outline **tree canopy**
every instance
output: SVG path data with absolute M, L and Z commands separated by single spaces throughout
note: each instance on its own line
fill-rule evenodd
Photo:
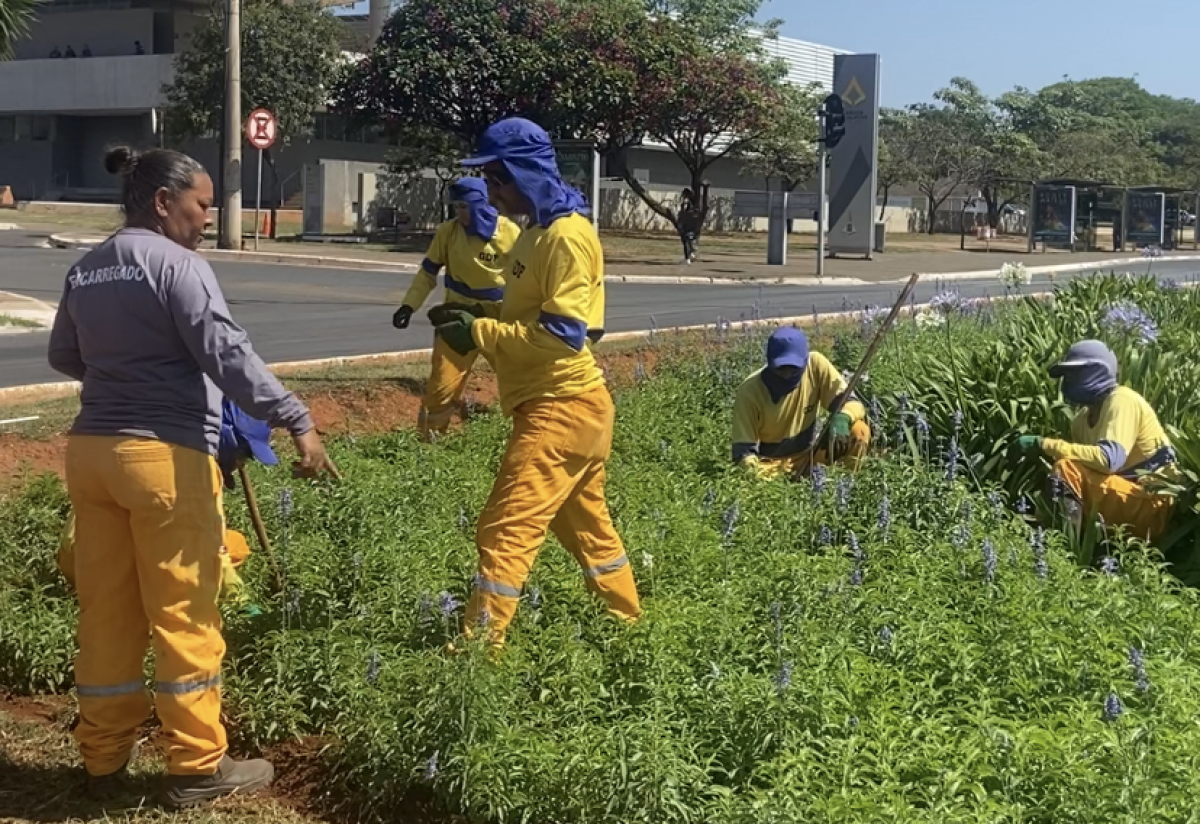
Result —
M 510 115 L 534 119 L 556 138 L 591 138 L 610 160 L 610 165 L 656 213 L 677 224 L 677 212 L 642 186 L 624 161 L 624 151 L 649 139 L 665 145 L 681 160 L 698 190 L 709 167 L 721 157 L 742 153 L 770 129 L 781 98 L 780 68 L 762 54 L 759 44 L 771 25 L 752 29 L 756 0 L 603 0 L 409 0 L 392 17 L 369 55 L 340 83 L 335 96 L 337 110 L 370 122 L 382 123 L 399 143 L 427 129 L 445 133 L 471 145 L 491 122 Z
M 325 105 L 340 62 L 340 23 L 316 4 L 286 3 L 281 0 L 244 0 L 241 11 L 241 69 L 242 111 L 247 114 L 259 105 L 272 110 L 278 122 L 280 138 L 284 141 L 310 133 L 316 111 Z M 167 89 L 167 131 L 174 137 L 197 137 L 219 129 L 223 117 L 225 49 L 224 16 L 215 6 L 195 33 L 192 48 L 176 55 L 174 81 Z
M 427 162 L 434 169 L 452 165 L 448 147 L 472 146 L 489 123 L 514 114 L 538 121 L 556 138 L 593 139 L 607 158 L 608 173 L 621 176 L 654 212 L 678 225 L 675 208 L 637 180 L 626 162 L 629 148 L 652 142 L 668 147 L 686 169 L 693 189 L 699 188 L 715 161 L 733 157 L 745 172 L 794 188 L 815 176 L 816 110 L 822 91 L 788 85 L 780 65 L 767 57 L 762 44 L 774 36 L 778 22 L 759 22 L 760 0 L 409 0 L 396 11 L 372 50 L 335 88 L 336 109 L 387 129 L 408 166 Z M 906 184 L 926 195 L 931 230 L 935 213 L 955 193 L 980 197 L 994 226 L 1008 206 L 1027 197 L 1030 181 L 1050 177 L 1080 177 L 1122 184 L 1155 184 L 1200 188 L 1200 104 L 1151 94 L 1130 78 L 1065 79 L 1036 91 L 1019 87 L 992 98 L 967 78 L 955 77 L 927 101 L 885 111 L 881 117 L 879 183 L 881 195 Z

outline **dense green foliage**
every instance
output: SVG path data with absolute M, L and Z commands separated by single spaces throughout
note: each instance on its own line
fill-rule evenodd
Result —
M 997 418 L 1015 403 L 1030 428 L 1061 426 L 1059 401 L 1040 370 L 1017 359 L 1058 355 L 1056 335 L 1093 330 L 1086 319 L 1109 299 L 1135 300 L 1157 318 L 1162 348 L 1125 349 L 1171 370 L 1196 298 L 1143 283 L 1106 278 L 1066 289 L 1051 312 L 1032 302 L 950 325 L 906 322 L 869 380 L 881 402 L 907 390 L 911 412 L 898 416 L 889 403 L 874 424 L 889 447 L 852 478 L 837 469 L 804 483 L 752 481 L 726 468 L 732 388 L 761 358 L 761 334 L 734 331 L 718 353 L 667 359 L 658 374 L 620 395 L 609 500 L 638 576 L 647 615 L 634 627 L 619 625 L 590 600 L 572 559 L 551 539 L 538 561 L 504 653 L 497 661 L 456 634 L 474 569 L 473 526 L 503 449 L 507 422 L 488 415 L 436 446 L 419 444 L 411 433 L 337 441 L 333 448 L 346 480 L 305 484 L 259 469 L 256 475 L 285 569 L 287 590 L 275 596 L 266 558 L 252 555 L 245 576 L 265 614 L 228 616 L 227 704 L 238 738 L 252 746 L 310 732 L 335 737 L 333 775 L 384 811 L 416 792 L 482 822 L 986 822 L 990 821 L 1171 822 L 1190 820 L 1200 783 L 1198 599 L 1162 572 L 1150 553 L 1114 542 L 1105 570 L 1077 566 L 1063 534 L 1033 529 L 964 471 L 952 480 L 937 433 L 956 406 L 964 409 L 963 449 L 984 454 L 975 469 L 1009 480 L 986 466 Z M 9 690 L 67 689 L 73 608 L 51 560 L 66 502 L 58 482 L 46 479 L 0 506 L 0 679 Z M 951 374 L 935 366 L 1003 356 L 1013 376 L 997 363 L 958 393 Z M 844 367 L 863 345 L 855 332 L 830 349 Z M 1145 383 L 1166 415 L 1175 413 L 1167 386 Z M 240 500 L 230 498 L 231 519 L 245 527 Z M 915 412 L 936 425 L 926 441 Z
M 277 119 L 281 143 L 309 135 L 316 112 L 325 105 L 340 61 L 341 23 L 316 3 L 293 3 L 282 0 L 244 0 L 241 9 L 241 107 L 244 118 L 254 109 L 262 106 L 272 111 Z M 223 4 L 214 6 L 192 36 L 191 47 L 176 54 L 174 80 L 167 88 L 167 130 L 173 140 L 199 137 L 222 130 L 225 92 L 225 21 Z
M 939 324 L 902 324 L 877 362 L 872 387 L 884 409 L 895 410 L 899 396 L 908 400 L 910 418 L 929 422 L 931 437 L 920 452 L 936 456 L 945 451 L 952 436 L 975 477 L 1003 485 L 1012 503 L 1023 499 L 1040 506 L 1047 473 L 1044 465 L 1022 460 L 1009 448 L 1020 433 L 1065 436 L 1075 412 L 1059 395 L 1057 382 L 1048 376 L 1047 367 L 1074 342 L 1087 337 L 1105 340 L 1115 352 L 1121 365 L 1120 381 L 1145 396 L 1170 434 L 1185 474 L 1185 483 L 1172 491 L 1181 497 L 1175 513 L 1176 529 L 1162 540 L 1162 549 L 1177 562 L 1190 562 L 1200 551 L 1200 515 L 1197 511 L 1197 491 L 1200 486 L 1200 411 L 1195 402 L 1200 392 L 1200 363 L 1193 354 L 1200 345 L 1200 293 L 1171 282 L 1159 284 L 1150 274 L 1143 277 L 1111 276 L 1080 279 L 1057 291 L 1051 301 L 1024 297 L 1013 311 L 998 311 L 958 300 L 953 292 L 937 296 Z M 1200 583 L 1191 567 L 1177 573 L 1190 583 Z M 956 413 L 963 415 L 956 429 Z
M 1200 103 L 1151 94 L 1131 78 L 1099 78 L 1080 81 L 1065 80 L 1035 91 L 1019 87 L 992 100 L 967 78 L 958 77 L 934 94 L 934 101 L 883 112 L 881 124 L 882 155 L 880 188 L 898 183 L 913 183 L 928 200 L 927 229 L 934 231 L 934 215 L 947 198 L 965 188 L 978 191 L 987 206 L 990 226 L 996 227 L 1006 204 L 1027 202 L 1032 179 L 1071 178 L 1121 185 L 1161 185 L 1200 190 Z

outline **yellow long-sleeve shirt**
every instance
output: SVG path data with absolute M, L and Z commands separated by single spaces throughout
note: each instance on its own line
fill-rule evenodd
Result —
M 822 354 L 813 351 L 798 387 L 775 404 L 762 377 L 763 370 L 758 370 L 743 381 L 737 390 L 733 412 L 732 459 L 736 464 L 752 458 L 781 459 L 798 455 L 808 449 L 814 436 L 819 407 L 827 411 L 847 388 L 847 384 L 833 364 Z M 840 409 L 856 422 L 865 418 L 865 408 L 858 400 L 849 400 Z
M 1135 479 L 1139 473 L 1160 471 L 1175 461 L 1170 442 L 1154 411 L 1143 397 L 1132 389 L 1120 385 L 1102 402 L 1095 426 L 1089 423 L 1089 409 L 1082 409 L 1072 422 L 1070 433 L 1071 441 L 1049 438 L 1043 439 L 1042 450 L 1055 461 L 1066 458 L 1074 459 L 1094 470 Z
M 509 415 L 518 405 L 535 398 L 577 396 L 605 384 L 603 374 L 589 347 L 603 335 L 605 311 L 604 260 L 598 236 L 590 220 L 575 213 L 553 221 L 548 228 L 535 225 L 523 231 L 511 253 L 506 274 L 506 292 L 499 319 L 480 319 L 473 324 L 472 337 L 496 370 L 501 407 Z
M 419 310 L 436 287 L 438 272 L 445 266 L 445 301 L 461 301 L 465 299 L 486 304 L 499 302 L 503 299 L 505 286 L 504 271 L 507 259 L 521 233 L 520 228 L 510 220 L 500 215 L 494 236 L 488 241 L 469 233 L 457 220 L 446 221 L 439 226 L 418 272 L 401 303 Z

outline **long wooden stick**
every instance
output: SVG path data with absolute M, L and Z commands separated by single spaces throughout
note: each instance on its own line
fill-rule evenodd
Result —
M 848 382 L 846 390 L 838 397 L 830 408 L 825 426 L 811 442 L 809 466 L 811 471 L 813 454 L 818 446 L 828 434 L 829 419 L 840 411 L 846 402 L 850 399 L 899 314 L 915 287 L 920 275 L 914 272 L 907 282 L 898 299 L 873 339 L 854 374 Z
M 268 556 L 274 570 L 280 592 L 285 591 L 285 587 L 282 570 L 275 555 L 266 530 L 257 501 L 255 491 L 244 464 L 238 464 L 238 471 L 244 493 L 250 513 L 252 523 L 259 543 Z

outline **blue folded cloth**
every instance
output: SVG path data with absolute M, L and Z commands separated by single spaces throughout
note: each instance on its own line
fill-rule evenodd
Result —
M 252 458 L 266 465 L 276 465 L 280 462 L 270 446 L 271 428 L 267 422 L 252 418 L 226 397 L 222 403 L 222 422 L 219 441 L 218 462 L 226 488 L 234 489 L 234 473 L 240 459 Z

